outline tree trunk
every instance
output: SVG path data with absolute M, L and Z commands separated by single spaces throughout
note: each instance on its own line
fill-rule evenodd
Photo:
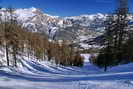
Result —
M 17 67 L 17 56 L 16 58 L 17 52 L 17 45 L 13 44 L 12 49 L 13 52 L 12 53 L 14 60 L 14 66 Z
M 107 64 L 105 62 L 104 72 L 108 71 L 107 70 Z
M 6 42 L 5 44 L 5 48 L 6 54 L 7 66 L 9 66 L 9 52 L 8 47 Z

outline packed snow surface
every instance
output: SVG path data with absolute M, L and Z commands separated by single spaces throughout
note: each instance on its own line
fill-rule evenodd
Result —
M 103 69 L 100 69 L 90 63 L 89 60 L 90 55 L 88 54 L 82 54 L 82 57 L 83 55 L 85 59 L 84 66 L 80 68 L 78 67 L 67 67 L 56 65 L 52 63 L 46 61 L 42 62 L 39 62 L 35 60 L 29 60 L 25 57 L 19 59 L 22 59 L 19 61 L 18 68 L 6 67 L 1 67 L 0 70 L 0 89 L 133 89 L 133 63 L 122 65 L 115 67 L 109 68 L 107 72 L 104 72 Z

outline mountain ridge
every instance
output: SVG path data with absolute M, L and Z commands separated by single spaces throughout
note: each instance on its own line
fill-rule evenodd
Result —
M 104 14 L 100 13 L 96 14 L 86 14 L 78 16 L 65 17 L 55 16 L 50 15 L 34 7 L 30 7 L 32 8 L 16 9 L 13 12 L 13 16 L 17 21 L 20 24 L 24 27 L 29 31 L 33 32 L 37 32 L 43 34 L 51 39 L 58 40 L 66 40 L 75 41 L 79 43 L 79 44 L 86 40 L 92 40 L 93 39 L 103 34 L 104 32 L 104 20 L 105 22 L 108 15 L 109 14 Z M 0 9 L 1 19 L 5 20 L 5 17 L 8 18 L 10 17 L 10 13 L 6 11 L 8 10 L 4 8 Z M 129 15 L 129 20 L 130 18 L 133 22 L 133 15 Z M 88 41 L 87 42 L 86 44 L 88 45 Z

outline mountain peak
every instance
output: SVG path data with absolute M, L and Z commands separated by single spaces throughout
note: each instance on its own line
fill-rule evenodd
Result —
M 33 12 L 34 12 L 38 10 L 38 9 L 34 7 L 30 7 L 32 8 L 28 8 Z

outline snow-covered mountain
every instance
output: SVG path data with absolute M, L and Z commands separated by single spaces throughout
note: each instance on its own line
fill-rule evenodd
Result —
M 64 17 L 55 16 L 49 15 L 39 9 L 32 7 L 33 8 L 21 9 L 14 9 L 13 12 L 13 17 L 17 19 L 18 23 L 22 24 L 24 27 L 29 28 L 27 29 L 33 32 L 40 32 L 49 33 L 49 30 L 55 29 L 62 30 L 60 29 L 64 30 L 65 28 L 72 27 L 76 27 L 81 29 L 79 30 L 84 29 L 95 30 L 99 30 L 99 28 L 103 27 L 103 23 L 106 19 L 108 15 L 106 14 L 96 13 L 98 14 L 87 14 L 78 16 Z M 10 18 L 10 15 L 8 11 L 6 10 L 8 9 L 2 8 L 0 11 L 1 16 L 4 21 L 6 19 L 3 17 Z M 129 15 L 129 19 L 133 20 L 133 15 Z
M 85 15 L 69 17 L 64 17 L 64 18 L 57 16 L 52 16 L 42 12 L 42 11 L 36 8 L 32 7 L 33 8 L 23 9 L 15 9 L 13 12 L 13 16 L 17 19 L 18 23 L 22 24 L 22 26 L 27 28 L 30 31 L 35 32 L 39 32 L 49 34 L 51 32 L 52 34 L 56 32 L 56 31 L 60 31 L 65 30 L 70 27 L 74 28 L 74 27 L 82 29 L 90 29 L 102 26 L 101 22 L 102 22 L 106 19 L 106 15 L 100 14 L 100 13 L 92 15 Z M 2 8 L 0 11 L 1 16 L 2 14 L 2 19 L 5 20 L 5 18 L 3 17 L 9 18 L 10 14 L 9 13 L 6 9 Z M 97 26 L 96 24 L 97 22 Z M 78 27 L 79 26 L 81 27 Z
M 61 27 L 63 22 L 63 20 L 56 16 L 51 16 L 47 14 L 45 14 L 40 10 L 33 7 L 32 8 L 24 9 L 17 9 L 13 11 L 13 17 L 14 17 L 16 18 L 18 23 L 21 24 L 22 24 L 23 27 L 25 27 L 30 31 L 34 32 L 47 33 L 47 35 L 49 31 L 47 31 L 53 27 L 55 30 L 55 27 L 59 27 L 57 26 Z M 9 18 L 10 14 L 11 13 L 7 12 L 7 10 L 3 8 L 3 9 L 0 10 L 0 14 L 2 15 L 2 19 L 5 20 L 5 16 L 7 18 Z
M 69 17 L 65 17 L 64 19 L 68 21 L 71 21 L 73 25 L 74 24 L 78 24 L 82 26 L 89 27 L 95 27 L 102 26 L 102 22 L 106 20 L 107 14 L 103 14 L 100 13 L 96 14 L 84 15 Z
M 90 40 L 99 36 L 104 32 L 104 24 L 103 24 L 106 19 L 108 15 L 106 14 L 96 13 L 98 14 L 87 14 L 78 16 L 64 17 L 55 16 L 49 15 L 42 11 L 36 8 L 32 7 L 33 8 L 21 9 L 17 9 L 13 10 L 13 15 L 12 15 L 14 19 L 16 19 L 19 24 L 20 24 L 28 30 L 32 32 L 36 32 L 41 33 L 53 39 L 60 40 L 72 40 L 76 41 L 80 43 L 86 40 Z M 2 21 L 3 20 L 5 20 L 5 17 L 10 19 L 10 13 L 6 10 L 8 9 L 2 8 L 0 11 Z M 133 15 L 130 15 L 128 16 L 130 20 L 133 20 Z

